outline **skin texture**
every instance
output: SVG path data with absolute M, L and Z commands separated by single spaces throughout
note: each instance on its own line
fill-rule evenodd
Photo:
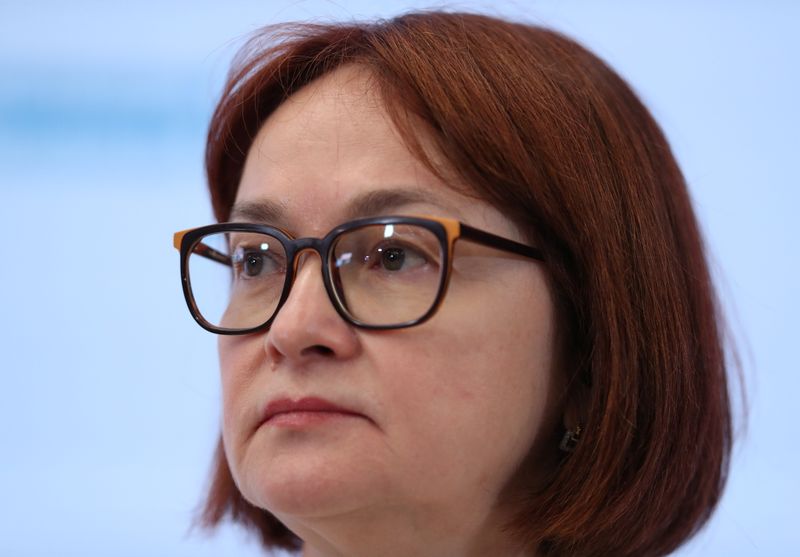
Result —
M 507 514 L 499 495 L 523 460 L 536 466 L 537 442 L 553 431 L 560 420 L 555 401 L 562 386 L 554 372 L 556 317 L 543 264 L 468 245 L 458 246 L 450 287 L 441 309 L 427 323 L 404 330 L 370 331 L 354 328 L 339 318 L 323 287 L 319 258 L 310 252 L 302 257 L 291 295 L 267 333 L 219 337 L 223 397 L 223 435 L 225 450 L 237 486 L 250 502 L 273 513 L 304 540 L 304 556 L 363 555 L 513 555 L 516 551 L 500 529 Z M 249 152 L 236 202 L 278 205 L 277 224 L 297 236 L 321 236 L 351 216 L 353 202 L 368 193 L 385 190 L 409 192 L 424 199 L 381 207 L 380 214 L 443 215 L 521 242 L 519 230 L 498 211 L 445 185 L 412 156 L 399 137 L 364 69 L 346 65 L 307 86 L 281 105 L 264 124 Z M 278 398 L 297 398 L 319 396 L 363 415 L 334 418 L 309 427 L 278 427 L 262 421 L 266 404 Z

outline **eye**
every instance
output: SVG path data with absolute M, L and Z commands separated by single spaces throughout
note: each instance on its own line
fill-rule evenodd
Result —
M 249 253 L 244 256 L 244 260 L 242 266 L 242 273 L 247 276 L 252 277 L 258 276 L 261 272 L 264 266 L 264 258 L 261 254 Z
M 414 247 L 405 245 L 390 244 L 388 245 L 380 245 L 375 248 L 372 253 L 365 258 L 370 267 L 380 270 L 392 272 L 407 271 L 422 267 L 428 263 L 428 259 L 421 250 Z
M 400 270 L 403 266 L 405 258 L 405 252 L 404 248 L 394 247 L 392 248 L 383 249 L 379 248 L 378 251 L 381 255 L 381 264 L 386 270 L 395 271 Z
M 232 259 L 236 277 L 245 280 L 257 278 L 262 278 L 284 272 L 283 260 L 277 254 L 270 251 L 268 252 L 264 249 L 258 249 L 248 246 L 239 246 L 234 249 Z

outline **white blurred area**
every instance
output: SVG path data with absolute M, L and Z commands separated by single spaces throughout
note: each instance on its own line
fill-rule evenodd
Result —
M 432 3 L 345 1 L 200 2 L 0 1 L 0 224 L 5 248 L 0 265 L 0 451 L 0 556 L 264 555 L 256 543 L 233 526 L 211 536 L 190 527 L 201 498 L 220 419 L 215 338 L 194 324 L 185 306 L 179 284 L 178 257 L 170 242 L 173 231 L 212 222 L 202 170 L 205 129 L 231 56 L 246 35 L 262 25 L 282 21 L 387 17 Z M 544 24 L 565 31 L 611 63 L 638 91 L 666 131 L 689 182 L 706 235 L 723 302 L 741 351 L 750 406 L 749 425 L 736 448 L 728 490 L 711 524 L 677 556 L 787 556 L 800 554 L 800 537 L 796 528 L 800 462 L 793 415 L 800 392 L 800 367 L 796 362 L 800 228 L 795 212 L 800 205 L 797 160 L 800 143 L 799 3 L 792 2 L 566 2 L 457 2 L 444 5 Z

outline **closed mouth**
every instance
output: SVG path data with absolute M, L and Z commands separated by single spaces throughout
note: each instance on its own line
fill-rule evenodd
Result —
M 364 415 L 345 407 L 340 406 L 321 398 L 315 397 L 305 397 L 298 400 L 294 400 L 287 398 L 283 398 L 271 401 L 266 407 L 262 423 L 266 423 L 280 415 L 289 414 L 309 413 L 328 414 L 338 414 L 368 419 Z

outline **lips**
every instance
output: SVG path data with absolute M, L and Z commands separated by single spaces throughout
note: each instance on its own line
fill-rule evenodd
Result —
M 349 416 L 365 418 L 365 416 L 348 408 L 343 407 L 321 398 L 313 397 L 308 397 L 297 400 L 293 400 L 288 398 L 283 398 L 272 401 L 267 405 L 264 415 L 263 423 L 267 423 L 275 419 L 285 419 L 286 415 L 296 414 L 315 415 L 322 417 L 326 415 L 334 415 Z

